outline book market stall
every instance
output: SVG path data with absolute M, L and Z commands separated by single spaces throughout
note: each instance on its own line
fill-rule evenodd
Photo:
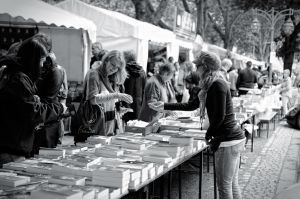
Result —
M 163 118 L 157 123 L 161 128 L 160 133 L 152 133 L 159 128 L 152 128 L 151 132 L 145 133 L 132 133 L 129 129 L 142 128 L 150 124 L 141 121 L 133 122 L 126 132 L 113 137 L 97 136 L 90 136 L 85 143 L 79 143 L 75 146 L 67 146 L 63 145 L 53 149 L 47 148 L 41 148 L 38 156 L 34 158 L 18 162 L 6 163 L 0 171 L 0 196 L 26 196 L 30 198 L 81 198 L 90 199 L 120 198 L 128 194 L 134 194 L 154 181 L 165 175 L 170 175 L 170 172 L 194 156 L 199 155 L 199 198 L 201 198 L 202 182 L 202 158 L 203 152 L 207 147 L 204 138 L 205 130 L 200 130 L 200 122 L 194 117 L 177 117 L 173 118 Z M 169 181 L 169 189 L 171 181 Z M 179 190 L 181 193 L 181 186 Z

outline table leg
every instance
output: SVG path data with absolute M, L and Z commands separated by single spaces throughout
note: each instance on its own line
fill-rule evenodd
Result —
M 178 168 L 178 188 L 179 194 L 178 192 L 179 198 L 180 199 L 182 198 L 182 192 L 181 187 L 182 189 L 181 175 L 181 165 L 179 165 Z
M 217 199 L 217 189 L 216 174 L 215 159 L 215 153 L 213 153 L 213 168 L 214 182 L 214 199 Z
M 199 199 L 203 198 L 202 197 L 202 185 L 203 169 L 203 151 L 201 151 L 199 155 Z
M 171 199 L 171 180 L 172 174 L 170 170 L 168 173 L 168 199 Z

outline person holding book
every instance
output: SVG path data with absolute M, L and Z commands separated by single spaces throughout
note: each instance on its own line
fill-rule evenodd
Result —
M 21 158 L 30 157 L 33 148 L 35 135 L 35 128 L 38 124 L 50 121 L 57 120 L 59 117 L 65 110 L 62 104 L 58 102 L 41 102 L 39 96 L 36 95 L 37 91 L 35 84 L 40 77 L 40 71 L 48 53 L 47 49 L 40 41 L 33 37 L 22 42 L 19 48 L 16 55 L 8 55 L 0 58 L 0 67 L 5 65 L 6 67 L 1 67 L 0 86 L 0 108 L 1 112 L 0 117 L 0 167 L 5 163 L 15 161 Z
M 207 52 L 202 52 L 193 62 L 196 64 L 197 70 L 200 74 L 201 78 L 200 83 L 201 90 L 198 95 L 200 111 L 200 120 L 203 120 L 205 116 L 205 108 L 206 108 L 208 119 L 210 123 L 206 133 L 205 138 L 211 148 L 211 150 L 215 152 L 216 162 L 216 169 L 217 183 L 220 199 L 230 198 L 241 199 L 241 192 L 238 183 L 238 175 L 240 156 L 241 151 L 244 149 L 245 140 L 245 136 L 241 128 L 237 124 L 234 118 L 233 106 L 231 96 L 230 90 L 220 71 L 221 65 L 220 59 L 216 54 Z M 161 111 L 171 109 L 175 109 L 176 105 L 160 103 L 150 105 L 154 110 Z
M 139 115 L 139 120 L 141 120 L 147 122 L 151 122 L 160 117 L 161 115 L 160 113 L 154 110 L 149 107 L 149 103 L 154 103 L 159 101 L 166 102 L 176 102 L 175 93 L 174 88 L 173 88 L 170 80 L 172 79 L 174 71 L 175 71 L 174 66 L 168 63 L 166 63 L 159 66 L 159 72 L 147 80 L 144 91 L 143 100 L 142 106 Z
M 85 140 L 88 136 L 95 134 L 108 136 L 116 134 L 116 128 L 122 128 L 116 125 L 116 116 L 117 112 L 115 103 L 118 101 L 123 101 L 129 104 L 131 104 L 133 100 L 131 96 L 127 94 L 119 92 L 120 85 L 122 85 L 127 77 L 127 73 L 125 67 L 125 63 L 123 55 L 120 51 L 114 50 L 105 54 L 101 63 L 99 61 L 99 66 L 94 69 L 90 69 L 86 75 L 84 82 L 83 98 L 80 104 L 78 111 L 79 119 L 81 123 L 78 133 L 74 138 L 75 143 Z

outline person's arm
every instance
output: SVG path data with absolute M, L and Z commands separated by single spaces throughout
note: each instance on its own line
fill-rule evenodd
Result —
M 219 82 L 215 82 L 211 87 L 209 90 L 206 101 L 209 101 L 209 107 L 207 107 L 207 112 L 210 124 L 205 137 L 207 141 L 208 140 L 215 136 L 220 129 L 220 127 L 222 124 L 224 120 L 226 112 L 226 86 Z
M 195 110 L 200 107 L 199 106 L 200 102 L 199 103 L 199 99 L 198 97 L 193 100 L 193 101 L 185 103 L 164 103 L 164 110 L 176 110 L 191 111 Z
M 35 87 L 34 86 L 28 76 L 22 76 L 13 79 L 11 84 L 11 88 L 9 91 L 12 95 L 21 100 L 24 105 L 24 110 L 21 111 L 28 111 L 29 114 L 32 115 L 32 120 L 34 124 L 43 123 L 50 121 L 58 120 L 61 115 L 63 114 L 64 110 L 64 108 L 62 104 L 58 102 L 44 103 L 42 103 L 37 95 L 35 95 L 33 87 Z

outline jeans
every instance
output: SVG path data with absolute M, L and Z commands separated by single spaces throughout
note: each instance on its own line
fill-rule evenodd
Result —
M 246 141 L 242 141 L 242 142 L 233 146 L 227 147 L 220 147 L 215 153 L 216 163 L 215 161 L 216 167 L 216 171 L 217 185 L 220 199 L 241 199 L 241 193 L 238 182 L 238 174 L 240 158 L 240 153 L 244 150 L 245 142 Z

